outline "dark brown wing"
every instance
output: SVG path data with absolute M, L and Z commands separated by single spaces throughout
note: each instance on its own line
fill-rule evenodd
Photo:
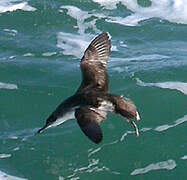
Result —
M 82 82 L 78 90 L 76 91 L 79 92 L 83 90 L 83 89 L 90 88 L 98 88 L 104 91 L 108 91 L 108 77 L 106 67 L 110 52 L 111 46 L 110 38 L 108 34 L 108 33 L 105 32 L 96 37 L 91 43 L 86 50 L 83 57 L 81 61 L 82 81 Z
M 88 107 L 82 107 L 84 108 L 80 108 L 75 111 L 75 116 L 80 127 L 86 136 L 95 143 L 97 143 L 97 144 L 101 142 L 103 135 L 102 137 L 102 132 L 100 126 L 100 122 L 103 120 L 105 120 L 106 114 L 103 114 L 98 111 L 98 113 L 96 109 L 95 110 Z

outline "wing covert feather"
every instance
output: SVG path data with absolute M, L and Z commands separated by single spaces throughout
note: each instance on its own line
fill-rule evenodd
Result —
M 108 76 L 107 72 L 106 67 L 110 53 L 111 47 L 110 37 L 108 33 L 105 32 L 96 37 L 87 48 L 81 61 L 81 65 L 82 77 L 82 82 L 77 92 L 79 92 L 86 88 L 98 88 L 102 90 L 107 92 L 108 90 Z

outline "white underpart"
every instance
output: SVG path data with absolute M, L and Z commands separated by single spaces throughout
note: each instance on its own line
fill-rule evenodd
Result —
M 114 107 L 112 103 L 108 101 L 102 101 L 102 102 L 98 108 L 93 108 L 95 107 L 89 109 L 95 112 L 101 116 L 103 117 L 103 121 L 106 117 L 107 116 L 107 112 L 113 112 L 114 111 Z M 102 122 L 102 119 L 101 120 Z
M 102 101 L 102 102 L 98 109 L 105 112 L 113 112 L 114 110 L 114 106 L 111 102 L 107 101 Z
M 98 122 L 102 122 L 100 121 L 105 120 L 107 113 L 106 111 L 101 110 L 97 108 L 91 108 L 89 109 L 96 113 L 100 115 L 100 117 L 101 115 L 103 119 L 97 119 Z
M 76 118 L 75 117 L 75 111 L 73 108 L 72 110 L 67 112 L 67 113 L 62 116 L 64 117 L 59 117 L 56 121 L 46 128 L 53 127 L 57 126 L 67 121 L 68 120 Z

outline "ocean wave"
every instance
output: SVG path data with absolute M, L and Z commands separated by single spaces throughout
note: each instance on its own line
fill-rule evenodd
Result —
M 69 33 L 59 32 L 57 35 L 57 47 L 62 49 L 64 55 L 72 55 L 78 58 L 81 58 L 83 55 L 85 50 L 89 44 L 89 43 L 94 36 L 88 35 L 77 35 Z
M 29 138 L 34 137 L 34 136 L 38 130 L 38 128 L 32 128 L 34 129 L 30 128 L 32 129 L 25 129 L 12 132 L 5 132 L 1 134 L 0 135 L 0 139 L 9 139 L 16 140 L 20 139 L 21 141 L 25 141 Z
M 2 159 L 11 157 L 11 154 L 0 154 L 0 159 Z
M 76 57 L 80 59 L 83 56 L 84 52 L 92 40 L 94 39 L 95 35 L 91 34 L 83 34 L 85 35 L 79 34 L 70 34 L 72 33 L 59 32 L 57 35 L 57 47 L 61 49 L 62 49 L 62 53 L 65 55 L 71 55 Z M 112 46 L 112 51 L 113 51 L 117 49 L 116 46 Z
M 121 58 L 117 57 L 110 57 L 109 63 L 108 65 L 109 69 L 111 69 L 120 73 L 124 72 L 127 73 L 127 72 L 130 73 L 134 74 L 136 72 L 142 71 L 142 70 L 146 71 L 158 69 L 170 66 L 173 66 L 173 62 L 172 61 L 169 65 L 168 61 L 170 57 L 168 56 L 163 55 L 159 54 L 149 54 L 145 55 L 129 57 L 125 57 Z
M 97 29 L 95 24 L 97 19 L 94 18 L 93 20 L 86 22 L 84 21 L 87 19 L 93 16 L 93 14 L 91 13 L 89 13 L 78 8 L 74 6 L 61 6 L 60 8 L 60 12 L 63 12 L 63 9 L 66 9 L 67 11 L 67 15 L 68 15 L 73 18 L 77 21 L 78 33 L 83 34 L 84 34 L 86 29 L 91 28 L 97 33 L 101 33 L 101 31 Z M 101 17 L 101 15 L 96 15 L 97 17 Z
M 179 91 L 186 95 L 187 95 L 187 83 L 181 82 L 167 82 L 151 83 L 146 83 L 137 78 L 136 80 L 138 85 L 140 86 L 144 86 L 147 87 L 145 86 L 149 87 L 153 87 L 152 86 L 161 88 L 166 89 L 178 90 Z
M 160 132 L 162 131 L 169 130 L 167 129 L 175 127 L 185 122 L 187 122 L 187 115 L 184 115 L 184 117 L 180 118 L 173 122 L 173 124 L 169 124 L 171 125 L 167 124 L 161 125 L 154 128 L 144 128 L 140 129 L 140 132 L 145 132 L 153 130 L 156 131 Z M 122 141 L 126 135 L 127 137 L 127 135 L 132 133 L 133 132 L 127 133 L 128 132 L 124 133 L 124 134 L 121 138 Z
M 13 29 L 3 29 L 3 31 L 12 36 L 16 36 L 18 32 L 17 30 Z
M 0 89 L 18 89 L 18 86 L 14 84 L 4 83 L 0 82 Z
M 187 155 L 184 156 L 179 159 L 186 160 L 187 160 Z
M 111 9 L 109 10 L 116 9 L 117 8 L 117 4 L 121 2 L 120 0 L 93 0 L 93 2 L 95 2 L 99 4 L 107 9 Z
M 101 163 L 99 159 L 97 159 L 91 158 L 93 159 L 88 159 L 88 164 L 87 166 L 79 167 L 81 168 L 76 168 L 73 170 L 73 174 L 67 176 L 66 178 L 72 178 L 70 179 L 78 178 L 79 180 L 79 174 L 85 173 L 100 172 L 106 171 L 112 174 L 118 175 L 120 174 L 119 172 L 110 170 L 109 168 L 103 165 L 103 163 Z
M 187 115 L 184 115 L 184 117 L 180 118 L 173 122 L 173 124 L 169 124 L 171 125 L 167 124 L 161 125 L 154 128 L 142 128 L 141 127 L 140 132 L 145 132 L 153 130 L 156 131 L 160 132 L 162 131 L 169 130 L 167 129 L 175 127 L 185 122 L 187 122 Z M 127 132 L 125 133 L 124 134 L 121 138 L 121 140 L 123 140 L 125 136 L 126 137 L 128 134 Z M 132 132 L 128 133 L 131 134 Z
M 48 57 L 58 54 L 55 52 L 44 52 L 46 53 L 42 53 L 42 56 Z
M 125 1 L 127 0 L 106 0 L 108 1 L 100 0 L 93 0 L 94 2 L 98 3 L 102 6 L 107 9 L 115 9 L 117 8 L 117 4 L 121 3 L 122 4 L 133 13 L 125 18 L 121 17 L 108 17 L 108 22 L 111 22 L 129 26 L 137 26 L 140 21 L 156 17 L 165 20 L 176 23 L 187 24 L 187 1 L 177 0 L 169 1 L 171 0 L 159 0 L 161 1 L 154 0 L 150 0 L 151 4 L 151 5 L 147 7 L 143 7 L 139 5 L 137 0 Z
M 144 174 L 150 171 L 157 170 L 165 169 L 167 170 L 171 170 L 175 168 L 176 166 L 176 162 L 173 160 L 166 160 L 168 161 L 164 161 L 153 164 L 155 163 L 153 163 L 149 165 L 144 168 L 136 169 L 132 172 L 131 171 L 131 175 L 135 175 Z
M 3 180 L 27 180 L 27 179 L 13 176 L 10 175 L 5 173 L 6 172 L 0 171 L 0 179 Z
M 34 11 L 37 9 L 29 5 L 28 4 L 27 2 L 23 2 L 19 0 L 1 0 L 0 3 L 0 13 L 10 12 L 18 10 L 29 11 Z
M 181 124 L 187 121 L 187 115 L 183 116 L 185 117 L 179 119 L 175 121 L 174 122 L 172 125 L 168 125 L 167 123 L 167 125 L 163 125 L 159 126 L 154 129 L 156 131 L 163 131 L 176 126 Z
M 30 53 L 26 53 L 22 55 L 25 57 L 31 57 L 35 55 L 31 53 Z
M 112 141 L 112 142 L 101 145 L 100 147 L 93 150 L 94 149 L 89 149 L 88 152 L 88 157 L 90 157 L 96 153 L 100 151 L 106 146 L 112 145 L 117 143 L 120 141 L 116 140 L 114 141 Z

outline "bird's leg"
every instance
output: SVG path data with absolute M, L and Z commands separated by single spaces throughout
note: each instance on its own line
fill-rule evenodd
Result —
M 134 121 L 130 121 L 130 122 L 133 127 L 135 131 L 136 136 L 138 137 L 139 135 L 139 131 L 136 124 L 135 125 Z
M 139 137 L 139 131 L 137 126 L 134 121 L 127 119 L 125 120 L 132 125 L 135 131 L 136 136 Z

